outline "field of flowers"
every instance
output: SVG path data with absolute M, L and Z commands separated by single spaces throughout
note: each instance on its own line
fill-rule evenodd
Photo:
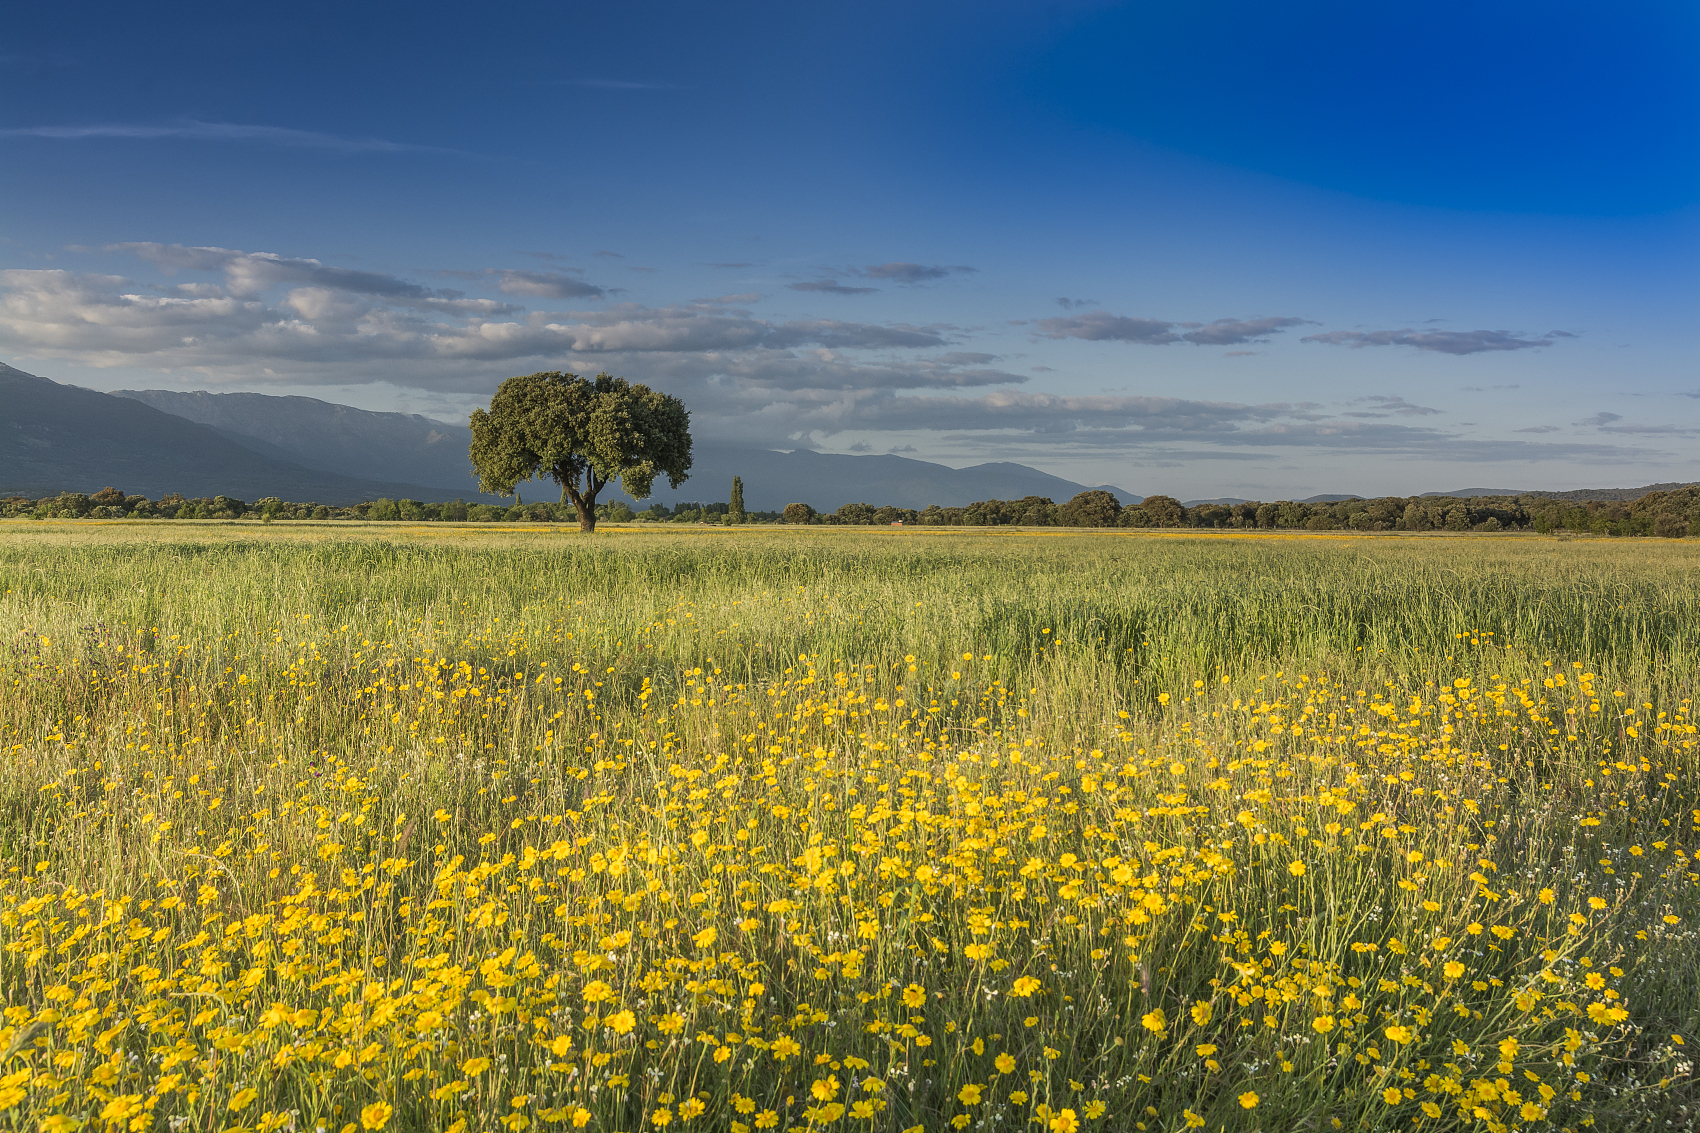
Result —
M 0 524 L 0 1127 L 23 1130 L 668 1130 L 1559 1130 L 1693 1127 L 1692 1045 L 1700 1031 L 1700 590 L 1694 541 L 719 530 L 606 534 L 191 525 Z

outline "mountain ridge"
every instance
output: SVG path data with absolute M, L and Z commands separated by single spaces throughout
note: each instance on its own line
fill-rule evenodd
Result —
M 46 496 L 68 491 L 92 492 L 107 485 L 155 499 L 175 492 L 188 496 L 230 495 L 246 500 L 276 496 L 302 501 L 343 503 L 387 497 L 418 497 L 435 489 L 403 481 L 374 481 L 310 468 L 246 447 L 211 429 L 137 401 L 58 382 L 0 363 L 0 401 L 7 409 L 0 426 L 0 495 Z
M 991 462 L 962 469 L 892 454 L 870 456 L 744 447 L 697 439 L 691 477 L 676 490 L 660 479 L 647 500 L 638 502 L 612 486 L 599 497 L 600 502 L 626 501 L 639 510 L 651 503 L 722 502 L 728 499 L 733 475 L 743 480 L 746 508 L 775 512 L 796 501 L 826 511 L 857 502 L 922 509 L 930 505 L 962 506 L 981 500 L 1046 496 L 1061 504 L 1089 487 L 1014 462 Z M 385 472 L 468 498 L 470 428 L 419 415 L 368 411 L 301 396 L 121 389 L 113 394 L 191 420 L 261 454 L 343 474 L 368 477 Z M 520 496 L 553 498 L 559 491 L 552 483 L 534 482 L 519 487 Z M 1144 497 L 1113 486 L 1102 486 L 1125 504 L 1137 504 Z

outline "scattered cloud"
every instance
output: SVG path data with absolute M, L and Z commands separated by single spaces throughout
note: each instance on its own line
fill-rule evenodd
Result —
M 1458 355 L 1519 350 L 1550 345 L 1552 335 L 1532 338 L 1501 330 L 1447 331 L 1419 331 L 1405 329 L 1377 331 L 1334 331 L 1305 336 L 1301 341 L 1360 348 L 1372 346 L 1409 346 L 1418 350 Z
M 709 298 L 693 300 L 695 304 L 745 306 L 759 302 L 764 296 L 758 292 L 746 292 Z
M 1374 415 L 1383 416 L 1395 414 L 1402 416 L 1425 416 L 1434 415 L 1444 412 L 1437 409 L 1413 404 L 1401 396 L 1389 395 L 1371 395 L 1355 399 L 1347 404 L 1368 406 Z M 1346 413 L 1345 415 L 1354 417 L 1371 415 L 1369 412 Z
M 1669 424 L 1616 424 L 1624 419 L 1622 415 L 1606 411 L 1602 411 L 1575 423 L 1578 427 L 1593 428 L 1602 433 L 1655 436 L 1659 435 L 1688 436 L 1700 433 L 1700 426 Z
M 620 253 L 608 250 L 600 250 L 592 253 L 593 256 L 607 258 L 626 258 Z
M 788 285 L 789 289 L 802 292 L 815 292 L 845 295 L 873 293 L 878 291 L 878 288 L 840 285 L 834 278 L 824 280 L 799 282 Z
M 460 316 L 492 316 L 516 313 L 521 309 L 489 300 L 468 299 L 458 290 L 428 288 L 386 273 L 370 272 L 327 265 L 316 259 L 287 257 L 271 253 L 250 253 L 239 250 L 146 242 L 130 242 L 104 245 L 100 250 L 128 252 L 160 268 L 168 276 L 181 271 L 219 272 L 224 276 L 224 292 L 235 298 L 253 297 L 279 285 L 297 284 L 331 293 L 366 297 L 413 309 Z
M 1700 427 L 1668 424 L 1658 425 L 1635 424 L 1609 425 L 1601 426 L 1598 431 L 1604 433 L 1635 435 L 1657 435 L 1690 436 L 1700 434 Z
M 1290 327 L 1308 324 L 1310 320 L 1291 317 L 1276 317 L 1245 320 L 1219 319 L 1180 336 L 1186 341 L 1199 345 L 1237 345 L 1242 343 L 1267 341 L 1269 336 Z
M 110 139 L 251 142 L 294 148 L 343 153 L 421 153 L 460 154 L 464 152 L 442 147 L 368 138 L 356 138 L 284 127 L 183 119 L 163 124 L 112 123 L 78 126 L 37 126 L 0 129 L 0 137 L 28 137 L 67 140 Z
M 1097 301 L 1089 299 L 1073 299 L 1065 297 L 1058 297 L 1055 302 L 1065 310 L 1075 310 L 1087 308 L 1097 305 Z
M 1249 351 L 1243 350 L 1241 351 L 1229 351 L 1224 353 L 1223 357 L 1236 357 L 1253 356 L 1264 352 L 1259 351 Z
M 603 298 L 606 294 L 605 289 L 563 273 L 530 271 L 513 269 L 489 269 L 487 273 L 495 277 L 499 291 L 507 295 L 560 299 L 589 298 Z
M 1514 430 L 1516 433 L 1544 434 L 1562 431 L 1560 426 L 1548 425 L 1530 427 Z
M 749 262 L 709 262 L 704 266 L 729 269 L 746 269 L 758 266 L 757 264 Z
M 978 269 L 966 265 L 946 266 L 929 266 L 907 262 L 891 262 L 885 264 L 868 266 L 861 269 L 852 269 L 855 274 L 864 277 L 911 285 L 944 278 L 955 273 L 975 273 Z
M 1167 321 L 1111 315 L 1106 312 L 1095 312 L 1082 316 L 1043 319 L 1036 321 L 1042 335 L 1053 339 L 1074 338 L 1096 341 L 1118 341 L 1156 345 L 1180 341 L 1180 337 L 1172 331 L 1175 325 Z
M 1076 338 L 1091 341 L 1117 341 L 1148 345 L 1164 345 L 1181 342 L 1218 346 L 1267 341 L 1270 336 L 1287 328 L 1305 324 L 1308 320 L 1292 317 L 1257 318 L 1245 320 L 1225 318 L 1208 323 L 1179 323 L 1139 317 L 1116 316 L 1101 310 L 1082 315 L 1037 320 L 1040 334 L 1053 339 Z

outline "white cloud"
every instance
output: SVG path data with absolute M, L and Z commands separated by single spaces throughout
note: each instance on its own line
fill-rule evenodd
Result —
M 510 269 L 494 269 L 490 272 L 497 278 L 499 290 L 508 295 L 562 299 L 585 298 L 602 298 L 606 292 L 603 288 L 560 272 L 544 272 Z
M 298 283 L 369 297 L 420 310 L 460 316 L 485 316 L 517 313 L 523 309 L 491 300 L 465 300 L 463 292 L 447 289 L 431 289 L 385 273 L 369 272 L 326 265 L 317 259 L 285 257 L 272 253 L 250 253 L 231 249 L 148 242 L 128 242 L 105 245 L 99 250 L 131 253 L 161 268 L 168 276 L 181 271 L 221 272 L 229 294 L 244 297 L 256 296 L 280 284 Z

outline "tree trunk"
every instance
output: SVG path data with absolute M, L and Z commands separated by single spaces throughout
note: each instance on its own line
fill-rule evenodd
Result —
M 570 482 L 563 485 L 564 495 L 569 498 L 577 510 L 579 519 L 579 526 L 581 533 L 590 534 L 594 533 L 596 521 L 595 508 L 596 497 L 606 480 L 599 482 L 593 471 L 586 474 L 586 491 L 582 493 L 577 489 L 576 484 Z

